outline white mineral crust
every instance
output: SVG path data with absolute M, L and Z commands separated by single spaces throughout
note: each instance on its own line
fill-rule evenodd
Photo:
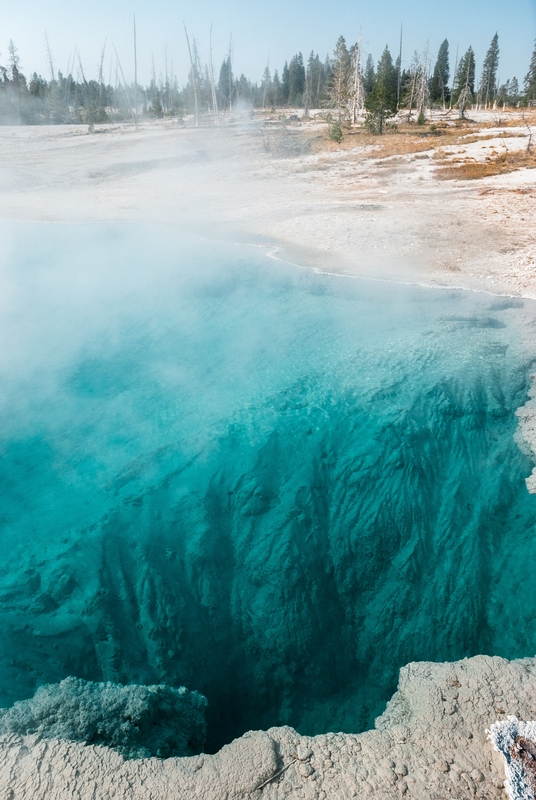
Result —
M 358 735 L 330 733 L 313 737 L 301 736 L 289 726 L 246 734 L 216 754 L 185 758 L 125 760 L 111 749 L 31 736 L 4 735 L 0 740 L 0 797 L 12 800 L 106 800 L 113 797 L 123 800 L 276 800 L 348 800 L 355 798 L 435 800 L 475 798 L 504 798 L 505 761 L 494 746 L 508 747 L 508 736 L 515 736 L 514 728 L 526 736 L 536 723 L 521 723 L 513 718 L 533 717 L 536 688 L 536 658 L 509 661 L 498 657 L 479 656 L 452 663 L 414 662 L 401 669 L 398 689 L 373 730 Z M 507 786 L 511 793 L 514 786 L 510 769 Z M 518 793 L 511 798 L 533 798 L 531 794 Z

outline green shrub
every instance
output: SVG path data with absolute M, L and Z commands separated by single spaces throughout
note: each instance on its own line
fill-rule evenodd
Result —
M 331 126 L 330 130 L 329 135 L 330 140 L 339 143 L 341 142 L 343 137 L 343 133 L 339 122 L 334 122 Z

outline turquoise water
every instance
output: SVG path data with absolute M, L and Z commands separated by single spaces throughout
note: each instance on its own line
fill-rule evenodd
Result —
M 533 465 L 514 442 L 516 408 L 525 401 L 531 363 L 525 341 L 533 313 L 530 304 L 462 291 L 442 291 L 318 275 L 270 260 L 260 249 L 212 245 L 155 231 L 116 226 L 22 226 L 3 230 L 0 264 L 0 434 L 1 438 L 0 707 L 31 695 L 38 685 L 72 675 L 91 680 L 182 685 L 204 692 L 209 701 L 209 750 L 248 730 L 287 722 L 306 734 L 329 730 L 359 731 L 370 725 L 395 687 L 398 668 L 408 661 L 454 659 L 478 653 L 525 657 L 536 652 L 535 499 L 523 484 Z

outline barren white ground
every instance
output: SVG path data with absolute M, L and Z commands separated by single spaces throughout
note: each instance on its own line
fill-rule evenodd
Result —
M 527 132 L 519 120 L 505 117 L 493 128 L 482 128 L 480 142 L 478 126 L 469 132 L 467 142 L 443 147 L 440 139 L 429 139 L 435 150 L 384 157 L 375 145 L 336 148 L 287 158 L 288 151 L 277 147 L 282 131 L 245 121 L 220 129 L 182 129 L 170 122 L 147 123 L 136 131 L 131 127 L 109 126 L 90 136 L 86 127 L 0 127 L 0 220 L 37 220 L 55 222 L 129 221 L 154 223 L 193 230 L 213 237 L 278 245 L 282 256 L 298 263 L 333 272 L 474 289 L 536 298 L 536 169 L 527 169 L 474 181 L 436 180 L 437 154 L 449 160 L 462 154 L 480 161 L 489 153 L 519 150 L 527 145 Z M 315 124 L 286 128 L 289 142 L 315 132 Z M 481 114 L 483 127 L 494 120 Z

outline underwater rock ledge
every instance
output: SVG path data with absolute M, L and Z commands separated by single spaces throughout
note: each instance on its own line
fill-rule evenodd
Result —
M 528 394 L 528 399 L 524 406 L 520 407 L 516 412 L 519 422 L 519 432 L 516 439 L 519 446 L 524 451 L 536 462 L 536 373 L 530 374 L 530 388 Z M 532 471 L 531 475 L 525 481 L 529 493 L 536 494 L 536 465 Z
M 128 800 L 173 800 L 191 798 L 199 800 L 225 800 L 251 798 L 320 800 L 362 797 L 389 800 L 402 797 L 426 800 L 504 797 L 504 762 L 489 740 L 487 731 L 497 719 L 504 720 L 510 715 L 531 720 L 536 713 L 536 657 L 509 661 L 500 657 L 478 656 L 451 663 L 414 662 L 400 669 L 399 686 L 383 713 L 376 721 L 375 729 L 359 734 L 329 733 L 312 737 L 301 736 L 289 726 L 247 733 L 215 754 L 181 758 L 127 760 L 110 748 L 13 733 L 0 735 L 0 788 L 9 799 L 60 800 L 119 797 Z
M 196 691 L 162 685 L 145 686 L 86 681 L 75 677 L 69 677 L 57 684 L 46 684 L 40 687 L 32 698 L 17 702 L 10 709 L 0 709 L 0 734 L 35 734 L 44 739 L 64 739 L 74 742 L 112 747 L 126 758 L 186 756 L 193 756 L 203 751 L 207 732 L 205 713 L 208 703 L 205 697 Z

